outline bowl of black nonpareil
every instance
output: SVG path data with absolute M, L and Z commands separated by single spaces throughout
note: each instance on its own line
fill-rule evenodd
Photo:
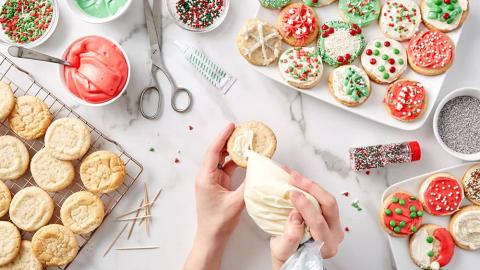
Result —
M 442 99 L 436 109 L 433 120 L 433 128 L 436 139 L 444 150 L 453 156 L 463 160 L 472 161 L 480 160 L 480 89 L 471 87 L 457 89 Z

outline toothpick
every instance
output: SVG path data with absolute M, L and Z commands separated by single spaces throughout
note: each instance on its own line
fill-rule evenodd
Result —
M 157 200 L 159 196 L 162 192 L 162 189 L 160 189 L 157 193 L 153 201 L 152 202 L 151 206 L 150 207 L 150 208 L 153 207 L 153 206 Z M 143 223 L 144 219 L 142 219 L 141 221 L 140 219 L 139 225 L 141 225 Z
M 149 203 L 148 193 L 148 189 L 146 183 L 144 183 L 144 187 L 145 199 L 144 203 L 147 204 Z M 148 237 L 150 233 L 149 226 L 149 219 L 148 217 L 145 223 L 146 230 L 147 234 Z M 149 209 L 148 205 L 145 209 L 144 207 L 145 217 L 149 216 Z
M 136 221 L 136 220 L 137 219 L 133 220 L 128 234 L 127 239 L 128 240 L 129 240 L 132 234 Z M 135 217 L 138 217 L 140 213 L 140 209 L 138 209 L 136 213 Z M 143 200 L 141 200 L 140 203 L 140 205 L 143 205 Z
M 121 235 L 125 230 L 126 229 L 128 224 L 125 224 L 125 225 L 122 229 L 114 239 L 107 249 L 103 255 L 104 258 L 111 249 L 117 241 Z
M 143 204 L 143 200 L 142 200 L 139 207 L 136 208 L 132 210 L 116 217 L 118 218 L 116 219 L 121 218 L 127 216 L 136 212 L 143 209 L 144 208 L 148 206 L 150 206 L 154 203 L 153 201 L 147 204 Z
M 140 250 L 153 249 L 157 249 L 161 247 L 159 246 L 146 246 L 142 247 L 138 246 L 140 247 L 124 247 L 116 248 L 116 250 Z
M 136 217 L 126 218 L 120 219 L 116 219 L 116 221 L 129 221 L 141 219 L 148 218 L 152 216 L 150 215 L 143 215 L 145 216 Z

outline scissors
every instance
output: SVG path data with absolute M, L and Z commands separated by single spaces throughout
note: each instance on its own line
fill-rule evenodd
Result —
M 140 102 L 139 106 L 141 115 L 147 119 L 152 120 L 156 119 L 160 116 L 161 108 L 161 101 L 162 97 L 158 81 L 155 75 L 159 71 L 164 74 L 169 82 L 172 89 L 171 102 L 171 106 L 174 111 L 180 113 L 187 112 L 191 107 L 193 99 L 191 93 L 188 89 L 177 86 L 173 78 L 164 63 L 162 53 L 162 21 L 161 0 L 153 0 L 153 13 L 147 0 L 143 0 L 144 7 L 145 19 L 151 48 L 150 53 L 152 64 L 151 69 L 151 73 L 154 79 L 154 85 L 144 88 L 140 95 Z M 146 93 L 154 92 L 158 94 L 157 110 L 152 114 L 147 114 L 144 109 L 144 100 Z M 187 98 L 187 103 L 183 106 L 178 106 L 177 100 L 180 95 L 185 95 Z

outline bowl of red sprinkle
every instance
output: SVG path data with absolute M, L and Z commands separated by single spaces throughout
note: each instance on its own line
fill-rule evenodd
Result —
M 183 29 L 193 32 L 208 32 L 213 30 L 219 26 L 224 20 L 228 12 L 229 4 L 229 0 L 166 0 L 169 12 L 175 23 Z
M 57 0 L 0 0 L 0 22 L 1 26 L 0 37 L 0 41 L 12 45 L 17 45 L 29 48 L 35 47 L 46 41 L 53 33 L 57 25 L 59 16 L 59 12 Z

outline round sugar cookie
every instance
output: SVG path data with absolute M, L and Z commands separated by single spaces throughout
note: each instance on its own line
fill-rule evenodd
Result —
M 468 250 L 480 250 L 480 206 L 474 205 L 469 205 L 463 207 L 451 217 L 449 224 L 449 230 L 457 246 L 463 249 Z
M 75 160 L 81 158 L 89 149 L 91 141 L 90 133 L 87 127 L 81 120 L 74 118 L 61 118 L 53 122 L 48 129 L 45 136 L 45 147 L 49 150 L 51 155 L 56 158 L 62 160 Z
M 337 0 L 303 0 L 303 2 L 307 5 L 311 7 L 319 7 L 331 4 Z
M 427 28 L 434 30 L 445 32 L 449 32 L 454 30 L 458 28 L 463 24 L 467 17 L 469 13 L 469 0 L 421 0 L 420 7 L 422 13 L 422 17 L 423 21 Z
M 417 32 L 422 19 L 420 9 L 415 1 L 411 0 L 388 0 L 382 8 L 379 23 L 380 28 L 386 37 L 388 37 L 398 41 L 403 41 L 411 39 Z
M 11 223 L 7 221 L 0 221 L 0 266 L 2 266 L 9 263 L 15 259 L 20 251 L 21 239 L 20 233 L 16 227 Z
M 13 261 L 3 266 L 0 266 L 0 270 L 42 270 L 43 267 L 39 260 L 34 256 L 32 249 L 31 242 L 26 240 L 22 240 L 19 254 L 16 257 Z
M 449 216 L 458 211 L 464 196 L 462 187 L 458 180 L 453 176 L 447 173 L 438 173 L 430 176 L 422 182 L 419 191 L 419 198 L 426 212 L 435 216 Z
M 345 65 L 334 69 L 330 74 L 328 81 L 329 91 L 332 96 L 341 103 L 347 106 L 353 107 L 362 104 L 369 98 L 371 91 L 370 80 L 364 70 L 353 65 Z
M 251 150 L 261 155 L 271 158 L 276 150 L 277 141 L 275 135 L 271 129 L 263 123 L 256 121 L 250 121 L 238 125 L 227 142 L 227 150 L 232 160 L 240 167 L 247 167 L 247 160 L 248 162 L 247 152 Z
M 25 231 L 31 232 L 35 231 L 48 223 L 53 215 L 54 207 L 54 203 L 51 197 L 44 191 L 37 187 L 31 186 L 23 189 L 16 193 L 13 198 L 10 205 L 9 214 L 11 220 L 17 227 Z
M 11 194 L 8 188 L 3 181 L 0 180 L 0 218 L 4 216 L 8 212 L 11 200 Z
M 310 89 L 319 83 L 322 77 L 323 71 L 323 66 L 321 56 L 317 53 L 315 48 L 303 47 L 298 47 L 294 48 L 291 48 L 285 51 L 281 56 L 279 60 L 279 70 L 284 80 L 292 86 L 303 89 Z
M 407 122 L 416 120 L 421 116 L 426 107 L 426 91 L 424 87 L 421 83 L 414 81 L 405 79 L 401 79 L 389 85 L 385 93 L 384 100 L 384 104 L 387 111 L 391 116 L 398 120 Z
M 76 256 L 79 249 L 78 243 L 73 232 L 64 226 L 56 224 L 51 224 L 41 228 L 33 235 L 32 242 L 32 248 L 34 256 L 43 264 L 50 266 L 62 266 L 71 262 Z
M 380 0 L 339 0 L 339 7 L 342 15 L 345 20 L 353 24 L 358 24 L 361 28 L 373 22 L 377 21 L 380 14 Z
M 22 141 L 12 136 L 7 135 L 3 136 L 0 136 L 0 181 L 13 180 L 17 179 L 25 173 L 28 168 L 29 160 L 29 154 L 27 149 Z
M 480 163 L 469 168 L 465 173 L 462 179 L 462 184 L 465 192 L 465 196 L 468 200 L 477 205 L 480 205 Z
M 64 189 L 72 183 L 75 177 L 75 173 L 73 164 L 69 161 L 58 160 L 52 156 L 47 148 L 43 148 L 34 155 L 31 161 L 30 166 L 30 170 L 33 178 L 39 187 L 46 191 L 51 192 L 56 192 Z
M 0 121 L 2 121 L 6 119 L 13 109 L 14 108 L 16 99 L 9 85 L 5 83 L 0 81 Z
M 123 161 L 116 155 L 108 151 L 96 151 L 85 158 L 81 164 L 80 169 L 80 177 L 85 187 L 90 191 L 96 193 L 108 193 L 118 188 L 123 183 L 126 173 Z
M 263 7 L 271 9 L 279 9 L 287 5 L 292 1 L 290 0 L 259 0 L 260 3 Z
M 237 47 L 241 55 L 249 62 L 254 65 L 261 66 L 267 66 L 275 62 L 280 55 L 282 44 L 282 38 L 276 28 L 270 24 L 256 19 L 252 19 L 247 21 L 245 25 L 241 29 L 236 39 Z
M 406 237 L 416 232 L 420 226 L 424 214 L 421 202 L 413 194 L 403 191 L 397 191 L 385 198 L 380 214 L 380 221 L 382 226 L 386 232 L 395 237 Z
M 85 191 L 81 191 L 72 194 L 63 202 L 60 213 L 63 225 L 70 229 L 73 232 L 77 234 L 86 234 L 91 232 L 100 226 L 103 220 L 105 214 L 103 203 L 98 196 L 90 192 Z
M 31 96 L 22 96 L 17 98 L 13 111 L 10 114 L 8 118 L 11 129 L 19 136 L 27 140 L 30 140 L 38 138 L 44 135 L 52 120 L 52 116 L 47 105 L 37 97 Z
M 282 9 L 282 10 L 278 16 L 277 23 L 277 28 L 286 43 L 295 47 L 304 47 L 316 40 L 319 30 L 319 20 L 314 10 L 303 3 L 296 2 L 289 5 Z
M 398 42 L 389 38 L 378 38 L 370 41 L 367 45 L 361 57 L 361 63 L 370 78 L 374 81 L 381 84 L 390 83 L 398 79 L 405 71 L 407 67 L 407 53 L 404 47 Z

